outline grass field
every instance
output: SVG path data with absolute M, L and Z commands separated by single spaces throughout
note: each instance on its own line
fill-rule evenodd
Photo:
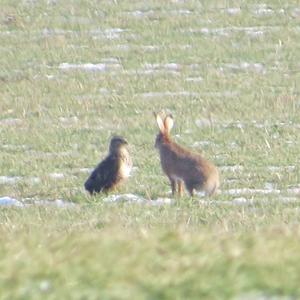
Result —
M 275 299 L 300 299 L 300 175 L 299 160 L 300 138 L 299 90 L 300 70 L 300 6 L 298 1 L 175 1 L 118 1 L 0 0 L 0 197 L 11 197 L 23 203 L 47 204 L 0 208 L 0 299 Z M 201 153 L 216 164 L 221 171 L 222 183 L 220 193 L 209 200 L 201 197 L 170 200 L 170 187 L 160 168 L 158 154 L 154 148 L 154 139 L 158 131 L 152 113 L 163 109 L 172 112 L 175 119 L 174 140 Z M 129 142 L 135 168 L 131 178 L 113 195 L 90 198 L 84 191 L 83 184 L 90 171 L 106 153 L 109 140 L 113 134 L 124 135 Z M 75 204 L 70 206 L 48 205 L 58 199 Z M 111 201 L 117 195 L 125 201 Z

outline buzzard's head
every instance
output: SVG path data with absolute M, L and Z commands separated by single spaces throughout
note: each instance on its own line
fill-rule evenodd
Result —
M 119 151 L 122 147 L 128 145 L 128 142 L 122 137 L 118 136 L 114 136 L 111 140 L 109 150 L 110 153 L 114 153 Z

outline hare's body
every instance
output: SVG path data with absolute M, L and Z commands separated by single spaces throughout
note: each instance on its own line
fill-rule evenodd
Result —
M 170 143 L 162 144 L 159 150 L 161 161 L 161 165 L 164 172 L 170 180 L 172 186 L 178 184 L 179 188 L 179 193 L 182 193 L 182 189 L 180 181 L 184 182 L 186 188 L 192 196 L 194 190 L 203 190 L 208 195 L 213 194 L 219 186 L 219 175 L 215 166 L 203 158 L 199 155 L 192 153 L 188 150 L 172 142 Z M 176 189 L 172 187 L 172 191 L 174 194 Z
M 163 122 L 159 115 L 157 116 L 157 120 L 160 132 L 157 136 L 155 145 L 159 150 L 161 165 L 164 172 L 168 177 L 170 181 L 172 189 L 172 194 L 174 195 L 176 191 L 176 186 L 177 184 L 179 194 L 181 195 L 183 191 L 183 183 L 192 197 L 194 190 L 203 190 L 207 195 L 211 195 L 219 188 L 219 174 L 217 168 L 211 163 L 198 154 L 193 153 L 181 146 L 171 140 L 169 133 L 173 125 L 173 119 L 168 115 Z

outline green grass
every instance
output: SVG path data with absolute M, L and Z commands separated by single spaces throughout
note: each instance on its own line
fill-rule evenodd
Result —
M 112 1 L 0 1 L 0 176 L 20 176 L 21 180 L 10 184 L 0 181 L 0 195 L 23 199 L 49 200 L 62 199 L 78 203 L 78 207 L 67 209 L 50 207 L 0 208 L 1 252 L 0 299 L 158 299 L 214 299 L 299 298 L 300 249 L 299 212 L 299 128 L 300 122 L 299 103 L 299 10 L 297 1 L 265 1 L 265 6 L 258 1 Z M 156 207 L 124 203 L 112 204 L 104 203 L 102 195 L 92 199 L 84 192 L 83 183 L 88 175 L 82 168 L 92 168 L 105 155 L 110 137 L 114 134 L 124 135 L 128 140 L 136 169 L 131 178 L 118 192 L 135 194 L 147 199 L 170 197 L 168 181 L 161 171 L 154 142 L 157 129 L 152 111 L 170 110 L 175 118 L 174 137 L 178 142 L 202 153 L 220 168 L 222 180 L 221 192 L 207 204 L 184 197 L 170 206 Z M 63 64 L 107 63 L 108 70 L 101 72 L 78 69 L 66 70 L 59 68 Z M 64 174 L 64 178 L 53 178 L 52 173 Z M 246 205 L 235 205 L 239 201 L 247 201 Z M 241 8 L 233 13 L 228 8 Z

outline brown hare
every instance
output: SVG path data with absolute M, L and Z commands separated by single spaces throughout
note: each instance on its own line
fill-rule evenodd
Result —
M 129 177 L 132 167 L 132 161 L 128 151 L 126 147 L 128 144 L 126 140 L 118 136 L 114 136 L 111 140 L 109 148 L 109 153 L 107 157 L 95 168 L 87 180 L 84 185 L 86 190 L 91 194 L 102 192 L 106 193 L 116 187 L 120 183 L 124 180 Z
M 219 174 L 217 168 L 211 163 L 198 154 L 192 152 L 184 148 L 173 141 L 169 135 L 174 123 L 172 116 L 168 115 L 164 118 L 159 114 L 154 113 L 158 127 L 160 131 L 156 138 L 155 145 L 159 152 L 162 169 L 169 179 L 171 184 L 172 191 L 172 195 L 175 195 L 176 191 L 176 186 L 178 186 L 178 192 L 181 197 L 183 190 L 183 182 L 191 197 L 194 195 L 194 190 L 200 190 L 204 191 L 206 195 L 211 195 L 215 193 L 219 186 Z

